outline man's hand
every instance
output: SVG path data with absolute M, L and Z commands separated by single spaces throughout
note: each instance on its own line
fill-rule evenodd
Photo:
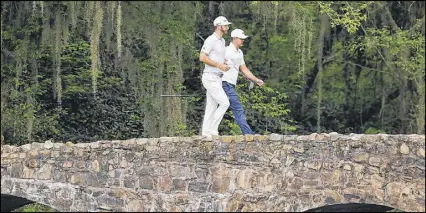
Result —
M 219 69 L 225 72 L 229 70 L 231 68 L 225 64 L 219 64 L 218 67 Z
M 257 79 L 256 82 L 258 86 L 262 86 L 264 83 L 261 79 Z
M 201 51 L 199 60 L 204 63 L 209 65 L 212 66 L 216 67 L 225 72 L 226 71 L 227 71 L 231 68 L 225 64 L 220 64 L 212 60 L 207 56 L 209 55 L 203 52 L 202 53 Z

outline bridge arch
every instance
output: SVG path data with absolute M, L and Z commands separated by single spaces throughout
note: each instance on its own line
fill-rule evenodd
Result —
M 34 203 L 34 202 L 27 199 L 14 196 L 10 195 L 1 194 L 1 206 L 0 204 L 1 209 L 0 212 L 10 212 L 26 205 Z
M 382 205 L 409 211 L 425 211 L 425 176 L 424 135 L 365 135 L 316 134 L 309 135 L 271 135 L 221 136 L 208 140 L 200 136 L 184 137 L 140 138 L 121 141 L 101 141 L 80 144 L 47 142 L 27 144 L 19 147 L 5 145 L 1 146 L 1 194 L 25 198 L 49 206 L 60 211 L 265 211 L 304 211 L 328 205 L 358 203 Z
M 371 204 L 359 203 L 349 203 L 347 204 L 339 204 L 329 205 L 313 209 L 310 209 L 304 212 L 385 212 L 395 209 L 387 206 Z

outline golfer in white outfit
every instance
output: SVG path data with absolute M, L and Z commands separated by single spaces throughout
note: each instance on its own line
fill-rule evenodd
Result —
M 215 32 L 205 40 L 200 53 L 200 61 L 206 64 L 202 76 L 202 83 L 206 90 L 206 105 L 202 128 L 202 135 L 205 136 L 219 135 L 218 128 L 219 125 L 230 104 L 229 100 L 222 87 L 222 80 L 223 72 L 229 71 L 229 66 L 225 65 L 225 41 L 222 36 L 228 33 L 230 23 L 225 17 L 219 16 L 214 21 Z

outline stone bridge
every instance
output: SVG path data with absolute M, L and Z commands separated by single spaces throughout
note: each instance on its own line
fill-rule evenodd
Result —
M 425 211 L 425 135 L 361 135 L 357 134 L 343 135 L 335 133 L 325 134 L 299 135 L 221 136 L 209 140 L 200 136 L 131 139 L 122 141 L 100 141 L 80 144 L 66 143 L 33 143 L 17 147 L 5 145 L 1 146 L 1 197 L 19 197 L 49 206 L 60 211 L 242 211 L 304 211 L 335 204 L 350 204 L 354 203 L 375 204 L 410 211 Z

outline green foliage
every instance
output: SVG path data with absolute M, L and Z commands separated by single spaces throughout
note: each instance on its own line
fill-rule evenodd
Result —
M 370 127 L 366 129 L 364 133 L 365 134 L 376 134 L 383 133 L 383 134 L 386 133 L 382 130 L 379 130 L 373 127 Z
M 34 203 L 25 206 L 13 211 L 14 212 L 58 212 L 56 210 L 44 205 L 38 203 Z
M 195 130 L 193 129 L 188 129 L 188 126 L 185 124 L 179 124 L 174 136 L 189 137 L 195 135 L 196 135 Z
M 413 31 L 401 30 L 393 34 L 389 28 L 375 29 L 367 29 L 368 37 L 366 37 L 364 42 L 360 48 L 365 48 L 368 53 L 375 54 L 375 50 L 382 48 L 387 48 L 390 52 L 392 60 L 389 63 L 394 65 L 400 69 L 406 77 L 408 79 L 415 79 L 418 73 L 424 76 L 425 72 L 425 36 L 420 33 L 420 27 L 421 21 L 419 18 L 413 28 Z M 410 58 L 404 58 L 405 51 L 411 51 Z
M 239 98 L 245 110 L 246 118 L 253 131 L 263 134 L 267 132 L 283 133 L 284 132 L 291 132 L 295 131 L 294 121 L 290 118 L 289 114 L 290 110 L 287 103 L 287 94 L 276 91 L 268 86 L 256 87 L 250 91 L 248 91 L 246 82 L 236 85 L 236 90 L 239 95 Z M 224 122 L 227 126 L 230 135 L 241 134 L 241 131 L 236 123 L 231 111 L 229 108 L 228 113 L 228 120 L 225 116 Z M 229 121 L 229 117 L 234 120 L 233 121 Z
M 393 209 L 386 212 L 406 212 L 400 209 Z
M 230 112 L 231 116 L 234 120 L 232 121 L 228 119 L 225 119 L 221 122 L 223 122 L 225 126 L 229 128 L 229 135 L 242 135 L 242 133 L 241 129 L 235 121 L 235 117 L 232 114 L 232 112 Z
M 236 28 L 243 29 L 249 37 L 242 48 L 247 66 L 258 77 L 264 80 L 266 85 L 247 91 L 247 80 L 240 79 L 237 89 L 244 107 L 247 121 L 256 133 L 289 133 L 308 134 L 315 131 L 318 118 L 316 113 L 320 111 L 321 130 L 345 133 L 356 132 L 418 133 L 424 134 L 425 63 L 424 6 L 421 2 L 305 2 L 253 1 L 249 3 L 224 1 L 220 3 L 173 1 L 121 2 L 122 14 L 121 25 L 117 25 L 117 3 L 108 3 L 103 17 L 98 50 L 96 78 L 96 97 L 92 90 L 90 35 L 94 28 L 96 13 L 92 3 L 44 2 L 33 9 L 33 2 L 1 1 L 1 132 L 7 144 L 20 144 L 51 139 L 62 141 L 90 141 L 102 139 L 123 139 L 135 137 L 184 136 L 199 134 L 204 113 L 205 91 L 201 82 L 201 72 L 205 66 L 197 59 L 204 39 L 212 33 L 212 21 L 218 15 L 225 15 L 232 23 L 230 31 Z M 220 126 L 221 134 L 242 134 L 229 108 Z M 319 40 L 320 14 L 328 14 L 324 29 L 324 41 Z M 160 94 L 191 94 L 197 96 L 189 98 L 160 98 Z M 318 56 L 323 64 L 322 73 L 318 73 Z M 319 75 L 322 79 L 321 90 L 317 87 Z M 62 101 L 58 101 L 58 91 L 62 91 Z M 229 33 L 225 37 L 227 45 L 230 41 Z M 317 102 L 320 96 L 322 101 L 318 109 Z
M 362 21 L 366 21 L 367 17 L 366 10 L 369 5 L 374 3 L 370 1 L 364 2 L 337 2 L 329 1 L 327 2 L 318 2 L 320 9 L 321 13 L 326 13 L 330 17 L 331 21 L 331 26 L 336 27 L 337 25 L 341 25 L 346 28 L 347 31 L 351 34 L 355 33 L 362 25 Z M 338 8 L 337 12 L 333 7 L 334 8 Z

